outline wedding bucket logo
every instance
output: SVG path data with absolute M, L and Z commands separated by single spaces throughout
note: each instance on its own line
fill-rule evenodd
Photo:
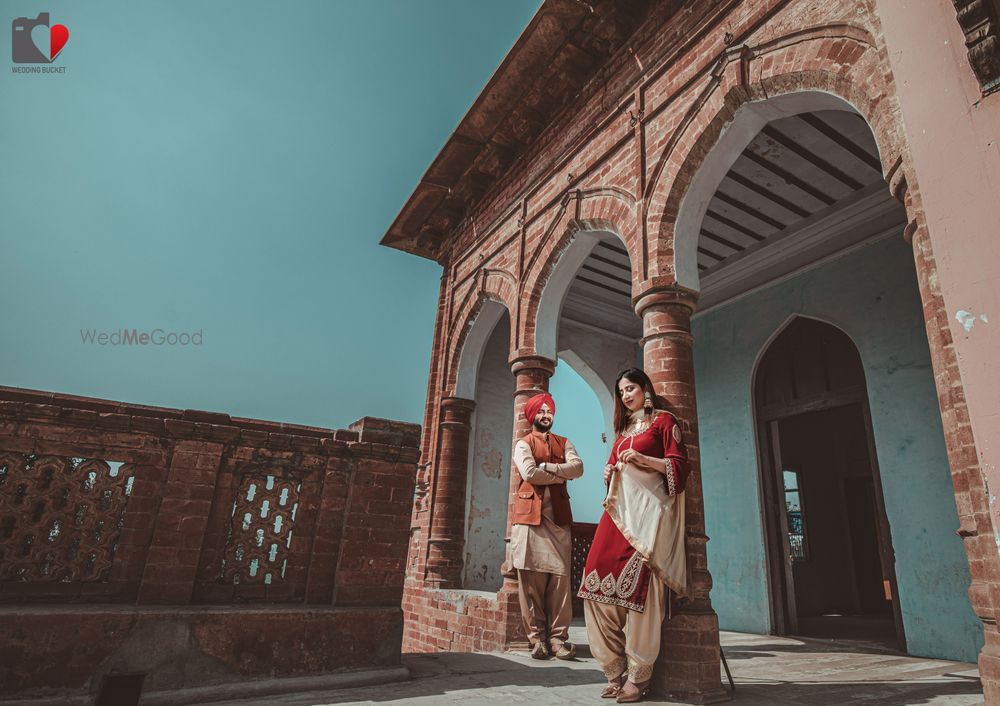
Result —
M 65 47 L 69 37 L 69 30 L 65 25 L 59 24 L 50 25 L 50 17 L 48 12 L 40 12 L 36 18 L 19 17 L 12 21 L 12 61 L 18 64 L 51 64 Z

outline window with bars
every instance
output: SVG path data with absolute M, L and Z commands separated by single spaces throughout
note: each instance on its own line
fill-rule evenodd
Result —
M 790 555 L 794 561 L 803 561 L 808 559 L 808 547 L 806 531 L 806 525 L 801 490 L 801 472 L 797 469 L 784 469 L 782 473 L 783 479 L 786 520 Z

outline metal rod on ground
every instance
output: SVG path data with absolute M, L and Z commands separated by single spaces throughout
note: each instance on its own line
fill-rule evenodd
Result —
M 736 687 L 725 657 L 724 652 L 720 645 L 720 654 L 721 660 L 729 682 L 731 689 L 734 693 Z

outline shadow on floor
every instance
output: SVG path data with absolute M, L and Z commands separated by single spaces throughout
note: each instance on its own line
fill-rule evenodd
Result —
M 982 704 L 982 688 L 979 679 L 948 675 L 960 681 L 936 682 L 870 682 L 862 681 L 805 683 L 801 681 L 791 682 L 781 682 L 747 683 L 744 679 L 738 682 L 733 702 L 745 706 L 785 705 L 792 706 L 839 706 L 847 704 L 867 704 L 883 706 L 917 706 L 921 704 Z
M 775 643 L 767 643 L 747 645 L 733 644 L 723 646 L 727 660 L 769 657 L 777 657 L 781 654 L 869 654 L 873 656 L 889 656 L 908 657 L 905 653 L 870 643 L 808 639 L 799 644 Z
M 592 662 L 559 663 L 555 662 L 532 663 L 529 659 L 495 655 L 449 653 L 433 655 L 404 655 L 404 664 L 413 672 L 413 679 L 408 682 L 275 698 L 273 702 L 289 706 L 312 706 L 355 703 L 407 703 L 410 699 L 426 704 L 481 704 L 501 702 L 568 703 L 588 702 L 601 703 L 598 694 L 604 683 L 603 675 Z M 957 704 L 968 706 L 982 701 L 979 679 L 955 674 L 943 675 L 931 681 L 907 680 L 904 673 L 899 681 L 825 681 L 798 678 L 783 680 L 778 673 L 760 678 L 737 677 L 737 688 L 733 702 L 745 706 L 840 706 L 846 704 L 878 704 L 882 706 L 918 706 L 922 704 Z M 652 697 L 648 703 L 672 703 L 660 697 Z
M 592 685 L 595 699 L 606 682 L 602 672 L 591 660 L 587 666 L 578 658 L 574 663 L 560 663 L 553 660 L 536 665 L 523 663 L 531 658 L 517 660 L 489 654 L 438 653 L 432 656 L 417 654 L 403 655 L 403 664 L 410 669 L 412 676 L 410 681 L 375 687 L 362 687 L 329 692 L 282 697 L 280 703 L 286 706 L 311 706 L 319 704 L 368 703 L 385 703 L 449 695 L 448 703 L 457 702 L 459 698 L 456 692 L 485 689 L 495 689 L 506 694 L 510 689 L 553 688 L 578 685 Z
M 971 664 L 914 658 L 854 644 L 728 633 L 724 637 L 726 655 L 738 685 L 732 702 L 741 706 L 841 706 L 849 704 L 889 706 L 974 706 L 983 702 L 981 684 Z M 310 706 L 350 704 L 449 705 L 474 706 L 521 703 L 548 704 L 609 703 L 598 698 L 606 680 L 578 631 L 570 633 L 579 650 L 577 661 L 533 661 L 525 652 L 501 654 L 440 653 L 403 655 L 403 662 L 413 677 L 407 682 L 272 697 L 267 699 L 229 702 L 231 706 Z M 655 696 L 648 703 L 672 703 Z

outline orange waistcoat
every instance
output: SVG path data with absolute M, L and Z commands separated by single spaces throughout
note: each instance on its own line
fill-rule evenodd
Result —
M 541 524 L 541 516 L 543 493 L 549 489 L 555 523 L 560 526 L 572 524 L 572 516 L 569 497 L 565 483 L 537 486 L 521 479 L 516 491 L 514 501 L 512 524 L 519 524 L 537 526 Z M 566 438 L 549 433 L 547 442 L 544 434 L 533 431 L 521 439 L 530 446 L 536 464 L 545 463 L 565 463 Z

